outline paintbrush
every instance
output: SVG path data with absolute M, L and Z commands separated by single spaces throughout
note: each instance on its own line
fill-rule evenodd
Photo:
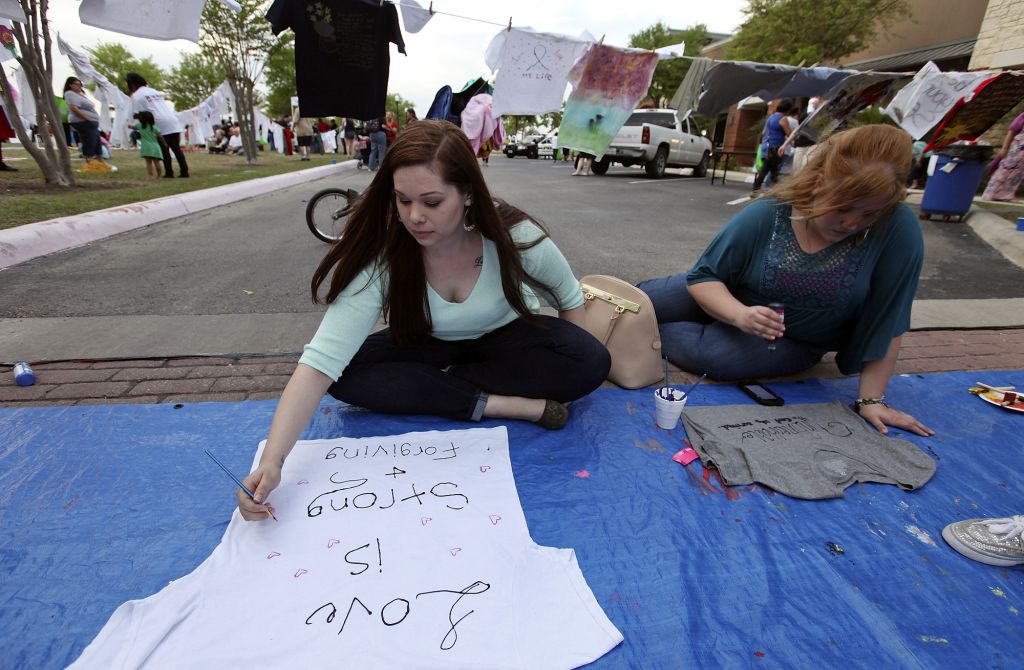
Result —
M 674 395 L 669 386 L 669 362 L 667 356 L 663 357 L 664 365 L 664 387 L 661 396 L 667 400 L 674 400 Z
M 686 399 L 693 390 L 704 380 L 708 373 L 703 373 L 683 394 L 683 399 Z
M 255 503 L 254 493 L 247 487 L 221 462 L 208 450 L 203 451 L 232 479 Z M 267 514 L 277 522 L 276 516 L 273 514 L 272 509 L 269 505 L 266 505 L 267 509 L 266 510 Z
M 1004 393 L 1015 389 L 1015 386 L 1011 386 L 999 387 L 993 386 L 980 382 L 976 382 L 976 385 L 986 389 L 990 391 L 996 391 L 994 392 Z

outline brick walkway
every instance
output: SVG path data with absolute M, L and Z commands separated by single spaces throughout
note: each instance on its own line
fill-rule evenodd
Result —
M 297 362 L 298 355 L 264 356 L 58 362 L 31 364 L 37 376 L 37 384 L 18 388 L 9 370 L 0 373 L 0 407 L 16 407 L 132 403 L 173 403 L 269 399 L 278 398 Z M 964 370 L 1024 369 L 1024 329 L 995 330 L 920 331 L 906 334 L 896 373 L 923 373 Z M 830 355 L 822 363 L 796 378 L 840 377 Z M 685 373 L 676 373 L 676 381 L 693 379 Z

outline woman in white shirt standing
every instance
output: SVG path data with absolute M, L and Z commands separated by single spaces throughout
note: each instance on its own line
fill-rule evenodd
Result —
M 150 87 L 142 76 L 134 72 L 130 72 L 124 77 L 132 100 L 132 113 L 136 116 L 139 112 L 148 111 L 153 114 L 156 125 L 160 129 L 165 142 L 162 146 L 164 169 L 163 177 L 168 178 L 174 177 L 171 155 L 172 151 L 180 167 L 178 176 L 184 178 L 189 176 L 189 169 L 183 152 L 180 146 L 181 135 L 183 128 L 171 103 L 165 99 L 164 94 Z
M 475 422 L 485 417 L 532 421 L 547 429 L 560 429 L 569 417 L 566 404 L 596 389 L 607 376 L 611 361 L 606 348 L 583 328 L 584 302 L 580 286 L 564 257 L 541 226 L 513 207 L 493 202 L 468 139 L 457 126 L 445 121 L 420 121 L 407 127 L 385 155 L 376 176 L 356 204 L 343 237 L 331 249 L 314 274 L 311 285 L 314 300 L 330 305 L 320 327 L 301 357 L 276 410 L 260 465 L 242 482 L 255 493 L 255 501 L 239 490 L 238 502 L 243 517 L 252 520 L 267 518 L 266 497 L 279 484 L 282 464 L 326 392 L 345 402 L 383 413 L 428 414 Z M 559 318 L 539 314 L 540 295 L 557 309 Z M 381 315 L 390 327 L 370 335 Z

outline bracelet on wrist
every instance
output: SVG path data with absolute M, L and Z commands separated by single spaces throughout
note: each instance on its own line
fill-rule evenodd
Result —
M 872 397 L 858 398 L 851 406 L 852 409 L 859 414 L 863 406 L 868 405 L 874 405 L 878 404 L 888 408 L 889 406 L 885 401 L 884 395 L 879 397 Z

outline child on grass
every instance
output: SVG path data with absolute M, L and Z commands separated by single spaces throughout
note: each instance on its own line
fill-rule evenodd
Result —
M 149 180 L 159 179 L 162 175 L 161 163 L 163 154 L 161 149 L 165 142 L 160 130 L 155 124 L 154 115 L 148 111 L 140 111 L 136 116 L 137 121 L 133 127 L 140 135 L 140 154 L 146 161 Z

